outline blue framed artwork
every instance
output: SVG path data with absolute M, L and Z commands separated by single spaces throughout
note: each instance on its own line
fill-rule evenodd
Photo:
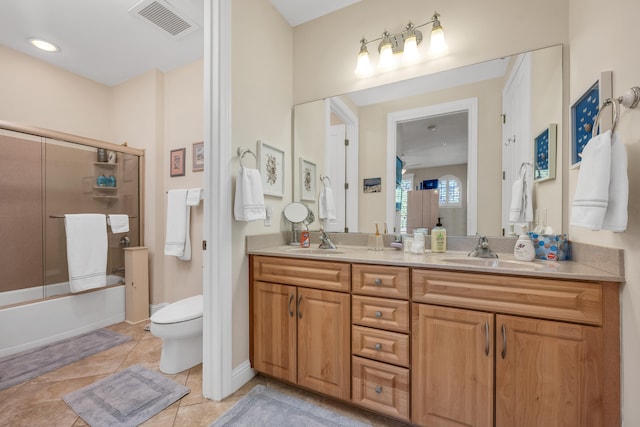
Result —
M 557 124 L 550 124 L 549 126 L 537 135 L 534 139 L 534 181 L 543 181 L 556 178 L 556 150 L 557 128 Z
M 571 108 L 572 128 L 572 148 L 571 153 L 573 166 L 581 161 L 581 154 L 585 146 L 591 137 L 594 121 L 599 109 L 600 104 L 599 99 L 599 82 L 596 82 L 581 96 Z

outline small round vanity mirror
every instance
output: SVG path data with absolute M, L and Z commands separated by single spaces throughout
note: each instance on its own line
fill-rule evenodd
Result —
M 287 220 L 292 223 L 297 224 L 303 222 L 308 217 L 309 212 L 308 208 L 304 204 L 297 202 L 293 202 L 284 207 L 284 215 Z

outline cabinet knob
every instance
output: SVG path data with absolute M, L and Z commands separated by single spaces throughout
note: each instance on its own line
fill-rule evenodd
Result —
M 375 392 L 378 394 L 382 393 L 382 388 L 379 384 L 377 387 L 376 385 Z
M 374 281 L 375 285 L 379 286 L 382 285 L 382 279 L 380 278 L 376 278 Z
M 377 350 L 381 350 L 382 348 L 382 347 L 381 343 L 376 343 L 374 346 L 375 349 Z
M 375 313 L 375 317 L 377 318 L 381 318 L 382 316 L 382 312 L 380 311 L 376 311 Z

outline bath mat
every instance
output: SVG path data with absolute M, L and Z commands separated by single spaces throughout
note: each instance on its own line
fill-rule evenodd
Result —
M 336 413 L 330 410 L 271 389 L 263 385 L 257 385 L 209 427 L 255 426 L 266 427 L 301 426 L 310 427 L 331 426 L 358 427 L 372 426 Z
M 68 394 L 63 397 L 68 406 L 92 427 L 131 426 L 136 426 L 147 420 L 190 392 L 189 388 L 177 383 L 161 374 L 138 365 L 134 365 L 126 369 L 97 382 Z
M 72 363 L 97 353 L 131 340 L 131 337 L 105 329 L 99 329 L 74 337 L 8 356 L 0 359 L 0 390 L 22 383 L 43 374 Z

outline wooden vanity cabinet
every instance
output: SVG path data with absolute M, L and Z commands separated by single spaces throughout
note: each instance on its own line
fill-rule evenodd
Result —
M 415 269 L 412 278 L 412 423 L 425 426 L 458 425 L 507 427 L 518 426 L 611 426 L 620 425 L 619 404 L 619 308 L 617 284 L 422 270 Z
M 350 363 L 349 359 L 350 339 L 350 296 L 348 292 L 350 281 L 350 264 L 309 261 L 305 260 L 255 256 L 252 263 L 251 320 L 251 359 L 253 368 L 262 373 L 322 393 L 345 400 L 350 400 Z M 296 283 L 312 283 L 327 289 L 333 288 L 337 291 L 296 286 Z M 273 280 L 281 283 L 274 283 L 266 280 Z

